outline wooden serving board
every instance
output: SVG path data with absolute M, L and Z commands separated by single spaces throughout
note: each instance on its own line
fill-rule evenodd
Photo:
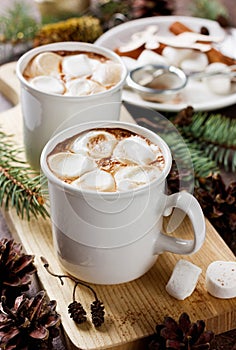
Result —
M 16 238 L 21 241 L 27 253 L 34 254 L 39 278 L 50 299 L 56 299 L 58 304 L 57 309 L 61 315 L 64 329 L 70 341 L 68 348 L 87 350 L 102 349 L 124 350 L 129 349 L 143 349 L 149 335 L 154 333 L 156 324 L 162 322 L 164 317 L 168 315 L 176 319 L 185 311 L 189 314 L 192 322 L 203 318 L 206 322 L 206 326 L 217 334 L 236 328 L 236 298 L 225 300 L 215 298 L 208 294 L 205 288 L 205 273 L 208 266 L 214 260 L 236 261 L 235 256 L 207 220 L 206 222 L 207 232 L 206 240 L 200 251 L 193 255 L 183 257 L 169 253 L 160 255 L 154 267 L 142 277 L 132 282 L 124 284 L 110 286 L 93 285 L 99 298 L 105 304 L 105 322 L 97 331 L 89 321 L 81 325 L 76 325 L 70 318 L 67 312 L 67 306 L 72 300 L 73 283 L 66 279 L 63 287 L 59 280 L 53 277 L 46 272 L 40 260 L 40 256 L 46 257 L 50 264 L 52 270 L 56 273 L 64 273 L 58 263 L 53 249 L 50 220 L 33 219 L 29 222 L 18 217 L 13 208 L 4 214 L 11 229 Z M 15 62 L 0 67 L 0 91 L 6 95 L 16 107 L 0 114 L 0 125 L 5 132 L 15 135 L 16 144 L 22 145 L 22 119 L 19 98 L 19 83 L 15 75 Z M 165 290 L 165 286 L 171 274 L 176 263 L 181 258 L 187 259 L 202 268 L 202 273 L 194 293 L 184 301 L 179 301 L 170 296 Z M 76 297 L 88 311 L 93 298 L 90 291 L 82 287 L 78 287 Z M 192 230 L 191 225 L 186 217 L 180 228 L 174 234 L 188 237 L 191 236 Z M 131 120 L 127 112 L 122 109 L 122 119 Z

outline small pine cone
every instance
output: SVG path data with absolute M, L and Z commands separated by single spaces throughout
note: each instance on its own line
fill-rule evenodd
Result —
M 55 329 L 59 330 L 61 320 L 60 316 L 56 311 L 56 301 L 46 301 L 46 293 L 43 291 L 39 291 L 36 295 L 29 299 L 23 294 L 15 299 L 14 306 L 10 309 L 5 302 L 5 297 L 1 297 L 0 310 L 0 349 L 6 349 L 42 350 L 46 349 L 51 350 L 53 347 L 54 334 L 58 334 Z
M 156 326 L 156 332 L 153 336 L 151 341 L 149 345 L 150 350 L 178 349 L 189 350 L 206 350 L 210 349 L 210 344 L 214 337 L 214 333 L 211 331 L 205 331 L 205 323 L 202 319 L 192 324 L 190 318 L 187 313 L 182 313 L 177 323 L 173 318 L 169 317 L 165 317 L 163 323 Z
M 8 306 L 12 306 L 14 304 L 15 298 L 23 292 L 27 291 L 31 282 L 31 275 L 36 271 L 36 267 L 34 265 L 34 255 L 27 255 L 22 252 L 22 248 L 21 244 L 17 243 L 12 239 L 10 240 L 4 238 L 0 240 L 0 276 L 1 274 L 0 283 L 0 294 L 6 296 L 7 300 Z
M 194 114 L 194 110 L 192 106 L 187 106 L 187 107 L 178 112 L 178 113 L 173 121 L 175 125 L 181 126 L 185 126 L 191 124 L 193 115 Z
M 91 307 L 92 321 L 95 327 L 97 327 L 101 326 L 104 322 L 104 316 L 105 312 L 104 311 L 104 307 L 101 301 L 97 300 L 95 300 L 91 305 Z
M 68 307 L 68 311 L 70 315 L 70 316 L 77 324 L 81 324 L 85 322 L 86 320 L 86 312 L 83 307 L 82 304 L 76 301 L 73 301 Z

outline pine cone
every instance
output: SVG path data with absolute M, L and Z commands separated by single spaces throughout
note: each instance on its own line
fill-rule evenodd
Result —
M 12 306 L 14 301 L 16 297 L 24 291 L 28 290 L 31 282 L 31 275 L 37 270 L 33 264 L 34 260 L 34 256 L 25 254 L 21 252 L 22 246 L 12 240 L 2 239 L 0 242 L 0 290 L 1 294 L 7 297 L 8 306 Z
M 214 174 L 204 179 L 200 179 L 200 187 L 195 189 L 194 194 L 201 206 L 205 215 L 210 221 L 222 237 L 226 243 L 236 255 L 236 181 L 230 183 L 227 188 L 220 174 Z
M 77 41 L 93 43 L 103 32 L 99 19 L 91 16 L 83 16 L 78 18 L 71 18 L 67 20 L 54 23 L 50 23 L 43 26 L 36 35 L 34 39 L 34 46 L 38 46 L 55 42 L 66 41 Z
M 20 350 L 36 350 L 51 349 L 53 348 L 52 343 L 53 338 L 57 337 L 59 333 L 60 317 L 55 310 L 56 306 L 56 302 L 54 301 L 46 302 L 45 297 L 45 292 L 41 291 L 29 300 L 24 294 L 16 298 L 14 306 L 10 309 L 5 303 L 5 299 L 3 296 L 0 306 L 0 349 L 9 350 L 15 349 Z
M 190 319 L 187 313 L 182 313 L 177 323 L 173 318 L 169 317 L 165 317 L 163 324 L 157 325 L 155 334 L 149 345 L 149 350 L 181 349 L 182 350 L 201 350 L 210 349 L 210 343 L 214 336 L 213 332 L 209 331 L 204 331 L 205 327 L 205 322 L 202 320 L 200 320 L 195 323 L 191 323 Z
M 104 311 L 104 307 L 101 301 L 97 300 L 95 300 L 91 305 L 91 307 L 92 321 L 95 327 L 100 327 L 104 322 L 104 316 L 105 312 Z
M 173 121 L 174 124 L 179 126 L 183 126 L 191 124 L 193 115 L 194 114 L 194 110 L 192 106 L 187 106 L 187 107 L 178 112 L 176 116 Z
M 68 311 L 70 315 L 71 318 L 78 324 L 84 323 L 86 320 L 86 312 L 83 307 L 82 304 L 77 302 L 78 301 L 73 301 L 68 307 Z

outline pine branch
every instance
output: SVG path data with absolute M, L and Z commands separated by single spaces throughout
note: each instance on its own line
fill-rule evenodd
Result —
M 186 188 L 190 185 L 190 181 L 194 182 L 193 185 L 198 186 L 200 179 L 210 176 L 211 174 L 219 172 L 219 168 L 215 160 L 206 155 L 204 149 L 200 149 L 199 146 L 192 142 L 192 140 L 188 139 L 185 134 L 182 134 L 182 128 L 179 127 L 178 129 L 171 125 L 172 123 L 165 118 L 161 119 L 158 115 L 156 118 L 154 114 L 151 121 L 145 118 L 137 118 L 136 121 L 141 125 L 150 129 L 151 129 L 163 138 L 171 149 L 172 155 L 175 163 L 172 169 L 172 173 L 170 177 L 180 176 L 180 188 Z
M 39 27 L 39 25 L 34 17 L 32 16 L 30 7 L 25 3 L 18 0 L 13 3 L 11 7 L 0 17 L 0 35 L 1 33 L 0 41 L 6 42 L 8 41 L 13 43 L 24 42 L 33 39 L 35 34 Z
M 45 219 L 49 214 L 46 208 L 46 199 L 47 195 L 46 178 L 42 175 L 40 175 L 30 168 L 20 157 L 22 150 L 16 149 L 16 145 L 10 140 L 11 136 L 0 131 L 0 205 L 6 209 L 13 207 L 15 208 L 18 215 L 23 218 L 26 217 L 29 221 L 32 214 L 36 218 L 39 214 Z
M 227 171 L 236 171 L 236 119 L 233 119 L 223 116 L 220 114 L 194 113 L 191 123 L 182 127 L 181 130 L 182 135 L 197 149 L 204 151 L 205 155 L 222 167 Z
M 212 1 L 204 0 L 193 0 L 191 4 L 190 5 L 190 10 L 193 16 L 215 20 L 220 16 L 229 17 L 228 11 L 227 11 L 226 7 L 221 4 L 222 3 L 217 0 L 210 0 Z

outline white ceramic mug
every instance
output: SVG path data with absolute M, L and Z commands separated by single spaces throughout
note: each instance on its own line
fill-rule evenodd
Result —
M 199 250 L 205 240 L 205 221 L 200 205 L 192 195 L 186 192 L 180 192 L 169 196 L 165 193 L 166 183 L 166 178 L 171 168 L 172 160 L 170 151 L 166 143 L 155 133 L 138 125 L 129 123 L 100 121 L 81 124 L 63 131 L 51 139 L 44 148 L 41 157 L 41 167 L 48 180 L 53 236 L 56 253 L 62 266 L 70 273 L 87 282 L 102 284 L 114 284 L 131 281 L 141 276 L 149 270 L 156 261 L 158 255 L 164 251 L 168 251 L 179 254 L 191 254 Z M 49 168 L 47 162 L 47 156 L 57 144 L 78 133 L 98 127 L 110 128 L 124 128 L 146 137 L 161 148 L 165 161 L 165 167 L 157 179 L 139 188 L 122 192 L 99 192 L 79 189 L 65 183 L 54 175 Z M 193 226 L 194 240 L 187 240 L 166 235 L 161 232 L 163 217 L 171 208 L 179 208 L 189 216 Z
M 40 155 L 43 148 L 46 143 L 56 132 L 82 122 L 97 120 L 118 120 L 120 113 L 122 88 L 125 83 L 127 72 L 126 68 L 120 57 L 111 50 L 100 47 L 93 44 L 77 42 L 61 42 L 41 46 L 33 49 L 25 53 L 17 62 L 16 72 L 21 84 L 21 99 L 24 130 L 24 141 L 26 157 L 30 165 L 34 168 L 38 170 L 40 161 Z M 68 51 L 72 51 L 93 52 L 104 56 L 116 62 L 120 63 L 122 70 L 120 82 L 106 91 L 86 96 L 71 96 L 51 94 L 36 89 L 24 78 L 23 74 L 24 70 L 31 59 L 38 54 L 47 51 L 59 51 L 57 50 Z

